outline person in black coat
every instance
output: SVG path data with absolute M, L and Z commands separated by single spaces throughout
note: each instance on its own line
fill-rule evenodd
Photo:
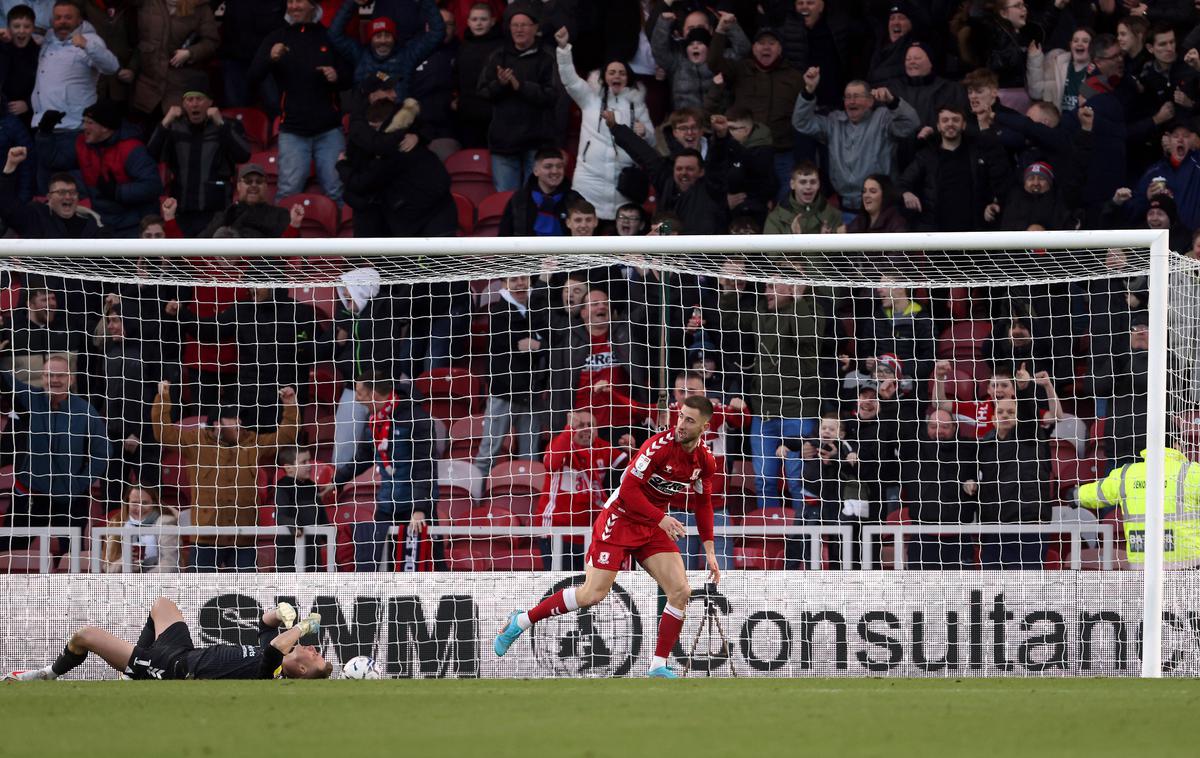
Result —
M 1024 398 L 1019 391 L 1016 399 L 996 399 L 994 407 L 994 428 L 979 444 L 979 520 L 985 524 L 1028 524 L 1048 521 L 1052 507 L 1049 483 L 1049 457 L 1038 437 L 1036 409 L 1031 393 Z M 986 534 L 981 537 L 981 564 L 984 569 L 1041 569 L 1045 551 L 1043 536 L 1036 534 Z
M 290 212 L 286 209 L 270 204 L 267 197 L 266 172 L 260 164 L 250 163 L 242 166 L 238 173 L 238 199 L 223 211 L 216 214 L 199 236 L 203 238 L 211 238 L 222 228 L 230 228 L 243 238 L 279 238 L 283 236 L 292 222 Z
M 1050 230 L 1062 230 L 1078 228 L 1078 215 L 1073 205 L 1069 204 L 1054 183 L 1055 179 L 1053 168 L 1045 162 L 1035 162 L 1024 168 L 1022 184 L 1012 189 L 1004 200 L 1002 206 L 991 204 L 985 210 L 985 220 L 992 222 L 998 218 L 1000 229 L 1007 231 L 1022 231 L 1031 229 Z
M 107 236 L 97 213 L 78 204 L 81 187 L 76 177 L 68 173 L 58 173 L 51 176 L 46 201 L 22 203 L 19 198 L 19 168 L 29 155 L 29 149 L 25 147 L 14 147 L 9 149 L 3 170 L 0 174 L 0 218 L 21 237 L 27 239 L 89 239 Z
M 565 161 L 561 152 L 556 148 L 543 148 L 538 151 L 535 157 L 533 173 L 522 188 L 513 194 L 505 207 L 498 231 L 498 236 L 562 236 L 566 235 L 565 222 L 568 204 L 583 197 L 570 189 L 565 179 Z
M 274 484 L 274 501 L 277 525 L 291 528 L 291 533 L 275 537 L 276 555 L 275 570 L 281 572 L 291 572 L 295 570 L 295 557 L 296 541 L 303 533 L 303 527 L 328 525 L 330 521 L 321 497 L 333 489 L 332 483 L 320 488 L 313 479 L 312 454 L 308 449 L 296 447 L 286 447 L 279 450 L 278 461 L 285 474 Z M 310 535 L 306 541 L 304 566 L 309 571 L 321 571 L 320 548 L 325 540 Z
M 455 18 L 450 11 L 443 8 L 440 12 L 445 24 L 444 36 L 435 49 L 414 71 L 409 95 L 417 100 L 421 109 L 421 138 L 429 144 L 429 149 L 443 161 L 460 148 L 455 129 L 455 114 L 452 104 L 455 92 L 457 59 L 460 46 L 455 34 Z
M 909 505 L 910 518 L 918 524 L 965 524 L 975 520 L 976 506 L 972 498 L 978 493 L 977 468 L 974 451 L 970 443 L 959 439 L 957 423 L 952 413 L 943 409 L 935 409 L 930 413 L 918 437 L 904 442 L 901 451 L 904 498 Z M 907 545 L 907 569 L 952 570 L 972 567 L 974 563 L 973 549 L 961 535 L 914 535 Z
M 728 169 L 728 145 L 719 139 L 710 143 L 707 162 L 697 150 L 685 149 L 669 157 L 662 156 L 626 125 L 617 124 L 614 118 L 607 122 L 616 142 L 649 176 L 658 198 L 657 207 L 660 211 L 671 211 L 680 218 L 686 234 L 720 234 L 725 232 L 728 222 L 728 204 L 726 196 L 726 176 Z
M 504 38 L 490 10 L 472 9 L 466 21 L 466 30 L 459 46 L 457 65 L 457 87 L 458 97 L 455 115 L 459 141 L 464 148 L 486 148 L 488 130 L 492 117 L 492 107 L 490 101 L 481 95 L 477 87 L 488 59 L 504 45 Z
M 519 458 L 538 460 L 543 418 L 537 402 L 548 385 L 549 326 L 548 309 L 534 310 L 530 299 L 530 277 L 525 274 L 506 278 L 498 301 L 490 306 L 488 322 L 489 346 L 489 366 L 488 395 L 482 440 L 475 464 L 487 476 L 500 453 L 502 442 L 512 428 L 516 443 L 513 453 Z
M 913 107 L 920 119 L 920 127 L 917 134 L 898 141 L 897 163 L 902 168 L 908 165 L 918 147 L 918 139 L 922 136 L 929 136 L 936 129 L 938 116 L 941 109 L 948 106 L 958 108 L 965 113 L 968 107 L 967 93 L 961 83 L 949 80 L 934 73 L 933 54 L 932 48 L 920 41 L 912 41 L 904 54 L 904 67 L 901 75 L 891 80 L 885 85 L 895 96 Z
M 973 135 L 967 132 L 965 113 L 955 106 L 947 105 L 938 109 L 937 134 L 920 149 L 901 177 L 898 188 L 903 194 L 904 203 L 909 212 L 916 214 L 915 231 L 969 231 L 982 229 L 984 225 L 984 211 L 988 205 L 999 201 L 1009 181 L 1009 162 L 999 143 L 988 134 Z
M 265 38 L 286 24 L 285 17 L 286 0 L 224 0 L 224 14 L 222 18 L 220 62 L 224 77 L 223 102 L 227 107 L 244 107 L 262 104 L 271 118 L 278 116 L 279 106 L 278 86 L 272 77 L 265 78 L 255 89 L 248 86 L 248 72 L 255 53 Z

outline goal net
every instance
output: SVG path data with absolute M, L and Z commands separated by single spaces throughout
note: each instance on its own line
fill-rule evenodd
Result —
M 640 673 L 649 657 L 661 598 L 635 560 L 602 605 L 541 623 L 509 658 L 492 657 L 490 639 L 509 611 L 581 580 L 596 521 L 651 438 L 675 428 L 687 397 L 706 396 L 715 410 L 702 439 L 718 465 L 708 487 L 721 585 L 707 588 L 695 488 L 655 482 L 690 535 L 678 542 L 694 589 L 676 659 L 699 674 L 1115 675 L 1200 673 L 1200 574 L 1183 570 L 1200 562 L 1200 397 L 1200 264 L 1171 254 L 1156 280 L 1146 233 L 517 240 L 253 240 L 94 243 L 16 242 L 0 257 L 0 377 L 4 408 L 0 471 L 0 572 L 17 574 L 0 604 L 0 663 L 12 669 L 55 652 L 74 626 L 94 622 L 135 638 L 157 593 L 179 601 L 199 643 L 253 643 L 257 615 L 283 597 L 325 614 L 321 643 L 331 661 L 372 654 L 392 676 L 605 676 Z M 1146 466 L 1169 486 L 1146 489 Z M 1169 312 L 1154 310 L 1169 280 Z

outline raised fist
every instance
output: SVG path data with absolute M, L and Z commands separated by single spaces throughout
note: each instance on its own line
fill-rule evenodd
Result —
M 7 155 L 7 159 L 4 171 L 6 173 L 12 173 L 21 163 L 25 161 L 28 156 L 28 151 L 26 147 L 17 146 L 10 148 Z
M 305 216 L 305 208 L 303 203 L 297 203 L 292 205 L 289 211 L 290 219 L 290 224 L 292 227 L 299 228 Z
M 168 197 L 163 199 L 160 205 L 160 210 L 164 221 L 169 221 L 175 219 L 178 207 L 178 200 L 172 197 Z
M 567 27 L 563 26 L 556 31 L 554 35 L 555 40 L 559 48 L 565 48 L 569 45 L 570 39 L 570 34 Z
M 166 380 L 161 380 L 158 385 L 158 395 L 164 398 L 169 397 L 170 387 L 170 382 Z
M 279 396 L 284 404 L 285 405 L 295 405 L 297 402 L 297 397 L 295 389 L 290 386 L 280 388 L 279 392 Z
M 821 76 L 820 68 L 815 66 L 807 68 L 803 76 L 805 89 L 810 94 L 814 94 L 819 84 Z
M 282 58 L 288 51 L 288 47 L 283 43 L 275 43 L 270 50 L 270 59 L 276 62 L 282 59 Z

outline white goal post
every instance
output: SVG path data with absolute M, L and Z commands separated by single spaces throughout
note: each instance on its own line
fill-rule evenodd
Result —
M 1200 387 L 1171 387 L 1171 353 L 1180 344 L 1171 337 L 1183 318 L 1190 333 L 1178 339 L 1200 340 L 1200 295 L 1187 293 L 1184 311 L 1173 310 L 1182 276 L 1194 291 L 1200 264 L 1168 250 L 1168 233 L 1152 230 L 1107 231 L 824 235 L 620 237 L 570 238 L 325 239 L 33 240 L 0 240 L 0 270 L 126 283 L 144 282 L 136 262 L 140 257 L 160 260 L 153 280 L 181 284 L 201 284 L 183 261 L 201 256 L 267 260 L 238 281 L 202 281 L 213 287 L 327 286 L 340 284 L 339 273 L 321 274 L 285 265 L 285 258 L 343 258 L 352 266 L 367 265 L 377 268 L 383 280 L 435 282 L 500 278 L 543 271 L 564 272 L 631 261 L 645 268 L 715 277 L 723 276 L 721 262 L 734 255 L 743 263 L 738 275 L 752 283 L 791 282 L 817 288 L 873 291 L 882 286 L 928 290 L 958 288 L 993 290 L 1140 276 L 1148 281 L 1148 362 L 1146 375 L 1145 458 L 1147 481 L 1163 481 L 1171 415 L 1200 409 Z M 1149 487 L 1146 494 L 1144 567 L 1142 579 L 1142 629 L 1141 676 L 1158 678 L 1163 672 L 1164 559 L 1164 488 Z M 1106 251 L 1121 251 L 1119 270 L 1105 269 Z M 441 526 L 441 534 L 450 538 L 468 528 Z M 1080 526 L 1071 527 L 1075 546 L 1081 544 Z M 403 529 L 392 526 L 389 538 L 402 539 Z M 537 531 L 523 525 L 521 534 Z M 126 542 L 124 560 L 130 561 Z M 819 561 L 808 553 L 804 560 Z

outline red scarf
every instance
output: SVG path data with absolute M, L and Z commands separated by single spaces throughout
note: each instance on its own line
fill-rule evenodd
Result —
M 390 476 L 394 473 L 390 452 L 390 441 L 391 437 L 394 411 L 399 400 L 393 391 L 381 407 L 379 411 L 372 415 L 369 420 L 376 449 L 378 462 L 381 469 Z

